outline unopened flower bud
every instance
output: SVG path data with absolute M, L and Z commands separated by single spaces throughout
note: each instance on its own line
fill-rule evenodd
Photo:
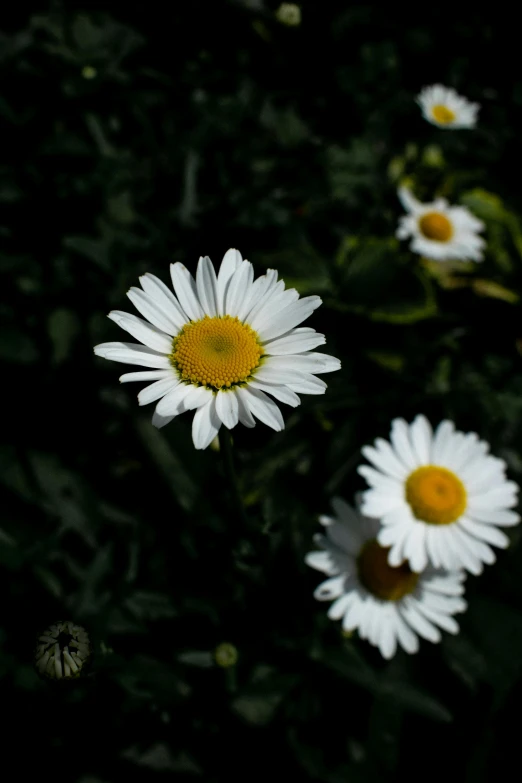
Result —
M 43 678 L 53 680 L 67 680 L 76 679 L 86 674 L 92 658 L 92 648 L 89 636 L 84 628 L 69 621 L 58 621 L 39 634 L 36 645 L 34 662 L 37 673 Z

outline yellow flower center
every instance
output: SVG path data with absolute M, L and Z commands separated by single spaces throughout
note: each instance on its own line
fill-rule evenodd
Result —
M 439 104 L 432 107 L 432 115 L 436 122 L 443 124 L 448 124 L 452 122 L 457 118 L 454 112 L 446 106 L 441 104 Z
M 460 479 L 452 472 L 445 468 L 431 465 L 421 467 L 411 473 L 406 481 L 405 496 L 416 518 L 430 524 L 441 525 L 451 524 L 459 518 L 465 510 L 467 502 L 467 496 L 465 488 Z
M 422 216 L 419 221 L 419 226 L 420 230 L 428 239 L 443 242 L 447 242 L 453 236 L 453 226 L 449 219 L 443 214 L 436 212 L 429 212 Z
M 413 592 L 417 584 L 419 574 L 413 573 L 406 562 L 397 567 L 393 567 L 388 564 L 388 554 L 389 548 L 383 547 L 374 539 L 367 542 L 361 551 L 357 560 L 358 574 L 361 584 L 371 593 L 379 599 L 391 601 L 398 601 L 406 595 Z
M 207 317 L 187 324 L 174 339 L 172 351 L 169 357 L 172 365 L 179 371 L 182 380 L 214 389 L 227 388 L 247 381 L 254 369 L 259 366 L 262 350 L 256 332 L 247 325 L 240 322 L 238 318 L 227 316 L 221 317 Z

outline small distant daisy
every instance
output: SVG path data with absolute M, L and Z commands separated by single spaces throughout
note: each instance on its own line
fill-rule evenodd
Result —
M 456 260 L 468 260 L 479 262 L 483 260 L 483 250 L 486 244 L 484 239 L 477 234 L 485 228 L 484 223 L 475 217 L 467 208 L 460 206 L 450 206 L 446 200 L 442 198 L 423 204 L 416 199 L 408 188 L 402 186 L 398 191 L 398 197 L 408 214 L 400 218 L 396 236 L 400 239 L 411 238 L 410 249 L 426 258 L 437 261 Z
M 422 111 L 424 118 L 429 122 L 439 127 L 456 129 L 465 128 L 474 128 L 477 121 L 477 114 L 480 108 L 479 104 L 470 102 L 465 98 L 461 96 L 453 89 L 437 84 L 422 89 L 416 100 Z
M 329 619 L 342 619 L 343 630 L 347 632 L 358 630 L 359 636 L 378 648 L 383 656 L 388 659 L 394 656 L 398 644 L 408 653 L 418 652 L 419 636 L 433 642 L 441 641 L 440 628 L 456 635 L 460 629 L 453 615 L 466 609 L 466 603 L 463 598 L 465 575 L 463 571 L 445 572 L 429 567 L 420 574 L 412 571 L 406 562 L 393 567 L 388 564 L 388 550 L 377 542 L 380 526 L 378 520 L 365 518 L 338 497 L 331 502 L 336 517 L 322 516 L 319 521 L 324 525 L 326 535 L 316 534 L 314 541 L 324 551 L 307 553 L 305 560 L 308 565 L 327 575 L 328 579 L 318 586 L 314 594 L 317 600 L 334 600 L 328 612 Z
M 489 446 L 474 433 L 466 434 L 456 431 L 451 421 L 441 421 L 434 434 L 427 419 L 419 414 L 411 425 L 399 418 L 392 421 L 391 442 L 378 438 L 373 447 L 366 446 L 361 451 L 374 467 L 362 465 L 357 470 L 367 481 L 371 488 L 362 493 L 361 511 L 368 516 L 378 518 L 382 525 L 378 538 L 380 545 L 390 547 L 389 564 L 395 566 L 407 559 L 415 572 L 421 572 L 428 564 L 450 570 L 465 569 L 474 574 L 481 574 L 484 564 L 495 563 L 495 555 L 490 545 L 506 548 L 510 540 L 498 526 L 513 526 L 519 522 L 519 515 L 511 509 L 517 505 L 518 485 L 506 479 L 504 461 L 488 454 Z
M 240 422 L 249 428 L 255 426 L 254 417 L 278 432 L 285 427 L 280 409 L 269 395 L 295 408 L 300 402 L 299 394 L 323 394 L 327 385 L 315 375 L 338 370 L 341 364 L 337 358 L 312 350 L 325 342 L 325 337 L 311 328 L 297 327 L 322 303 L 318 295 L 301 298 L 295 289 L 286 290 L 276 271 L 271 270 L 254 281 L 253 266 L 232 248 L 225 255 L 217 276 L 209 257 L 200 258 L 195 280 L 182 263 L 172 264 L 170 269 L 175 295 L 160 279 L 148 273 L 139 278 L 142 288 L 132 287 L 127 296 L 146 320 L 121 311 L 112 311 L 109 317 L 143 344 L 112 342 L 97 345 L 93 351 L 104 358 L 151 369 L 123 374 L 119 381 L 154 381 L 137 395 L 140 406 L 159 400 L 152 421 L 157 428 L 162 427 L 183 411 L 196 410 L 191 428 L 196 449 L 205 449 L 216 436 L 222 423 L 230 430 Z

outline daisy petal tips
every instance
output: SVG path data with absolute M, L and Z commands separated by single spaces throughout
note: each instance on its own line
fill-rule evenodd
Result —
M 480 106 L 476 103 L 472 103 L 452 89 L 439 84 L 435 84 L 422 89 L 416 100 L 421 109 L 423 117 L 432 124 L 444 129 L 452 129 L 475 128 L 477 121 L 477 116 Z
M 476 575 L 482 572 L 484 564 L 492 564 L 496 559 L 492 546 L 506 549 L 510 540 L 500 528 L 516 525 L 521 517 L 513 510 L 517 503 L 518 485 L 506 478 L 504 461 L 488 454 L 489 446 L 474 433 L 466 434 L 456 431 L 452 422 L 447 420 L 440 423 L 434 433 L 427 419 L 419 414 L 411 424 L 399 418 L 392 422 L 390 442 L 378 438 L 373 446 L 364 447 L 362 452 L 371 465 L 362 465 L 357 469 L 371 487 L 362 494 L 361 511 L 368 516 L 380 519 L 382 527 L 378 535 L 379 544 L 389 548 L 388 563 L 394 567 L 406 559 L 414 572 L 420 572 L 428 565 L 449 570 L 464 569 Z
M 143 318 L 120 311 L 112 311 L 108 316 L 142 344 L 112 341 L 93 348 L 96 355 L 119 362 L 140 366 L 147 369 L 123 374 L 119 381 L 152 381 L 137 395 L 140 405 L 157 402 L 152 424 L 163 427 L 179 414 L 189 410 L 195 410 L 192 432 L 196 449 L 206 449 L 223 424 L 230 429 L 240 423 L 253 428 L 256 419 L 277 431 L 284 429 L 284 419 L 274 399 L 296 407 L 300 402 L 299 394 L 323 394 L 327 385 L 316 375 L 341 369 L 337 358 L 312 350 L 325 343 L 325 337 L 311 328 L 300 326 L 322 302 L 318 296 L 300 297 L 294 289 L 287 290 L 274 269 L 254 280 L 253 266 L 234 248 L 225 254 L 217 275 L 209 257 L 200 258 L 195 279 L 181 262 L 170 266 L 174 292 L 154 275 L 146 274 L 140 278 L 141 288 L 132 287 L 127 295 Z
M 485 229 L 484 223 L 474 216 L 466 207 L 449 205 L 444 198 L 430 203 L 420 203 L 407 187 L 399 187 L 398 196 L 407 214 L 399 219 L 399 225 L 395 236 L 400 239 L 410 239 L 410 248 L 413 252 L 435 261 L 464 260 L 479 262 L 483 261 L 483 251 L 486 245 L 485 240 L 478 234 Z
M 320 517 L 325 532 L 315 536 L 315 542 L 321 551 L 309 552 L 305 558 L 306 563 L 328 577 L 315 589 L 314 597 L 321 601 L 332 601 L 327 616 L 333 620 L 341 620 L 343 631 L 349 633 L 357 630 L 360 637 L 376 647 L 385 659 L 393 658 L 399 646 L 410 654 L 418 652 L 420 637 L 435 643 L 441 640 L 441 629 L 456 635 L 460 629 L 453 615 L 466 610 L 466 603 L 463 597 L 465 573 L 461 571 L 445 572 L 429 566 L 421 573 L 416 573 L 404 562 L 391 566 L 387 559 L 388 549 L 378 542 L 380 526 L 378 520 L 366 518 L 355 511 L 339 497 L 332 501 L 334 515 Z

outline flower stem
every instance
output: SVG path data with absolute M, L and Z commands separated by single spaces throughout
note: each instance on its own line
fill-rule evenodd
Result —
M 223 455 L 224 467 L 230 486 L 235 506 L 238 514 L 244 526 L 246 527 L 248 520 L 241 497 L 237 476 L 235 469 L 233 456 L 232 439 L 230 431 L 224 426 L 222 426 L 219 435 L 220 449 Z

